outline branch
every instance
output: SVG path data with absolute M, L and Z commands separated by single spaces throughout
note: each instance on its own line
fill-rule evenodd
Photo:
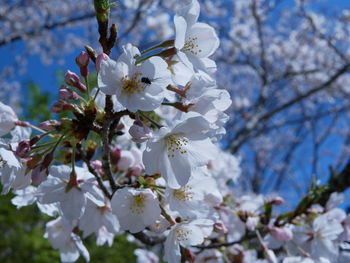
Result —
M 96 14 L 92 12 L 93 13 L 88 13 L 78 17 L 70 18 L 69 19 L 51 24 L 46 24 L 40 28 L 30 31 L 19 34 L 13 36 L 8 39 L 4 38 L 6 39 L 0 41 L 0 47 L 7 44 L 23 39 L 26 36 L 34 36 L 45 30 L 50 30 L 61 27 L 67 25 L 71 23 L 77 22 L 79 21 L 93 18 Z
M 109 182 L 113 192 L 114 193 L 118 188 L 112 174 L 110 164 L 110 146 L 109 148 L 110 143 L 109 139 L 110 127 L 112 121 L 113 113 L 113 103 L 112 99 L 110 95 L 106 95 L 105 102 L 105 117 L 103 123 L 102 132 L 101 137 L 102 135 L 102 168 L 104 172 L 104 173 L 108 178 Z
M 251 136 L 251 134 L 261 122 L 265 121 L 271 118 L 276 114 L 286 109 L 303 100 L 328 87 L 334 82 L 342 75 L 347 72 L 350 68 L 350 64 L 346 64 L 341 68 L 326 81 L 319 86 L 312 89 L 305 93 L 300 95 L 281 105 L 270 111 L 260 115 L 254 115 L 247 123 L 245 127 L 238 131 L 230 146 L 231 152 L 233 153 L 237 152 L 241 145 L 245 143 Z
M 165 241 L 165 237 L 163 236 L 149 236 L 143 232 L 138 232 L 140 233 L 136 233 L 132 234 L 134 237 L 143 243 L 147 245 L 153 246 L 154 245 L 162 243 Z
M 90 173 L 94 175 L 98 184 L 105 195 L 106 196 L 111 200 L 112 196 L 107 189 L 103 183 L 102 179 L 100 177 L 96 171 L 91 165 L 89 160 L 87 159 L 85 154 L 84 153 L 81 148 L 78 148 L 78 150 L 80 154 L 82 159 L 86 164 Z

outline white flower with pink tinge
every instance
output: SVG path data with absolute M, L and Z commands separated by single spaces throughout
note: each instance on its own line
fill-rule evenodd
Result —
M 6 105 L 1 102 L 0 103 L 0 136 L 6 135 L 8 133 L 12 130 L 15 126 L 16 121 L 18 121 L 18 118 L 16 114 L 11 107 Z
M 159 57 L 153 57 L 146 60 L 139 65 L 135 65 L 136 61 L 135 56 L 139 56 L 141 55 L 138 49 L 130 44 L 129 44 L 124 47 L 124 53 L 115 61 L 109 58 L 101 61 L 98 77 L 98 85 L 102 92 L 108 95 L 115 95 L 122 106 L 133 112 L 138 110 L 147 111 L 152 111 L 160 106 L 165 96 L 166 87 L 171 83 L 171 75 L 166 62 Z
M 158 133 L 155 133 L 153 138 L 148 141 L 146 149 L 143 154 L 143 162 L 145 166 L 146 173 L 151 174 L 160 173 L 164 178 L 170 188 L 177 189 L 187 184 L 192 173 L 195 168 L 206 165 L 209 160 L 213 158 L 214 146 L 208 137 L 210 133 L 210 123 L 201 116 L 188 114 L 186 118 L 174 123 L 173 127 L 163 127 L 159 129 Z
M 111 203 L 112 211 L 117 217 L 119 221 L 121 230 L 129 231 L 134 234 L 143 230 L 148 226 L 156 222 L 157 219 L 159 219 L 161 211 L 159 206 L 159 202 L 157 196 L 149 189 L 137 189 L 125 187 L 116 191 L 112 198 Z
M 61 217 L 58 218 L 46 224 L 46 231 L 44 237 L 48 239 L 54 249 L 59 249 L 60 253 L 61 261 L 64 262 L 74 262 L 78 259 L 80 254 L 84 257 L 88 263 L 90 259 L 89 253 L 78 235 L 73 232 L 75 225 Z
M 174 18 L 175 29 L 176 33 L 175 38 L 175 47 L 177 50 L 177 54 L 181 62 L 189 68 L 195 70 L 195 71 L 200 70 L 210 73 L 216 68 L 215 62 L 208 58 L 216 51 L 219 46 L 220 41 L 213 27 L 212 27 L 207 24 L 197 22 L 200 10 L 198 0 L 193 0 L 190 4 L 178 11 Z
M 210 220 L 206 219 L 197 219 L 192 221 L 180 223 L 175 225 L 171 230 L 165 242 L 164 253 L 164 260 L 169 263 L 179 263 L 181 260 L 181 255 L 180 246 L 185 248 L 203 243 L 204 239 L 212 233 L 213 227 L 214 222 Z

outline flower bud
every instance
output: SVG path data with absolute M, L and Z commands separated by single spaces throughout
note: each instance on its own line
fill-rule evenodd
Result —
M 58 126 L 62 123 L 61 122 L 54 120 L 49 120 L 45 121 L 39 124 L 39 127 L 44 130 L 49 131 L 55 130 L 57 126 Z
M 71 110 L 72 108 L 73 110 L 73 106 L 65 101 L 61 100 L 57 100 L 59 101 L 55 102 L 51 108 L 51 111 L 54 113 L 60 113 Z
M 26 154 L 31 150 L 31 146 L 29 141 L 27 140 L 23 141 L 22 141 L 19 143 L 15 152 L 15 154 L 17 157 L 21 157 L 21 158 L 25 157 Z
M 224 223 L 220 222 L 219 223 L 215 223 L 214 226 L 214 231 L 217 233 L 224 234 L 228 233 L 228 230 Z
M 288 227 L 285 226 L 281 227 L 269 227 L 268 230 L 270 232 L 271 236 L 277 240 L 282 241 L 289 241 L 293 239 L 293 233 L 291 229 Z
M 59 89 L 59 93 L 60 99 L 65 100 L 77 100 L 79 97 L 77 93 L 73 91 L 69 88 L 65 86 L 61 86 L 60 91 Z
M 103 60 L 106 61 L 109 59 L 108 55 L 104 53 L 100 54 L 99 54 L 96 59 L 96 70 L 98 73 L 100 69 L 100 65 Z
M 268 200 L 268 203 L 272 205 L 280 205 L 284 203 L 284 199 L 281 197 L 278 196 L 271 198 L 271 200 Z
M 111 148 L 110 153 L 110 159 L 112 164 L 115 165 L 118 163 L 121 157 L 121 150 L 116 147 L 112 147 L 114 148 Z
M 120 156 L 120 158 L 118 162 L 117 166 L 119 170 L 126 171 L 130 168 L 131 168 L 135 161 L 135 159 L 133 155 L 130 151 L 122 150 Z
M 86 86 L 83 84 L 81 82 L 78 76 L 74 73 L 68 70 L 65 75 L 65 81 L 67 84 L 76 88 L 82 92 L 86 92 L 87 90 Z
M 141 143 L 146 141 L 151 138 L 152 138 L 153 134 L 152 133 L 152 129 L 151 129 L 140 121 L 135 121 L 129 130 L 129 134 L 133 137 L 132 138 L 133 141 Z
M 85 51 L 81 51 L 79 55 L 76 58 L 76 64 L 80 67 L 87 67 L 89 63 L 90 57 L 89 59 L 89 55 Z
M 89 59 L 90 59 L 88 54 L 84 51 L 82 51 L 76 58 L 76 63 L 80 68 L 80 72 L 83 77 L 87 77 L 88 75 L 88 69 Z

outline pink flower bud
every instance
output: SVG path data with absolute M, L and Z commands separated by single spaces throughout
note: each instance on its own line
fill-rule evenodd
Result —
M 58 127 L 61 123 L 61 122 L 54 120 L 47 120 L 49 121 L 45 121 L 39 124 L 39 127 L 44 130 L 49 131 L 56 129 L 56 127 Z
M 217 233 L 224 234 L 228 233 L 228 230 L 226 226 L 224 225 L 226 224 L 224 224 L 220 222 L 221 223 L 215 223 L 214 226 L 214 231 Z
M 109 59 L 109 56 L 104 53 L 100 54 L 99 54 L 96 59 L 96 70 L 98 73 L 100 69 L 100 65 L 103 60 L 106 61 Z
M 282 241 L 289 241 L 293 239 L 293 233 L 289 227 L 284 226 L 282 227 L 269 227 L 268 230 L 270 232 L 271 236 L 277 240 Z
M 90 57 L 89 59 L 89 55 L 84 51 L 81 51 L 79 55 L 76 58 L 76 64 L 80 67 L 87 67 L 89 63 Z
M 60 99 L 65 100 L 77 100 L 79 97 L 77 93 L 73 91 L 69 88 L 65 86 L 62 86 L 59 91 L 59 93 Z
M 126 171 L 134 165 L 135 159 L 133 155 L 130 151 L 124 150 L 122 150 L 120 154 L 120 158 L 118 162 L 117 166 L 119 170 Z
M 52 112 L 55 113 L 61 113 L 72 109 L 73 107 L 73 106 L 65 101 L 61 100 L 60 100 L 56 102 L 55 102 L 51 109 Z
M 82 92 L 86 92 L 87 90 L 86 86 L 83 84 L 81 82 L 78 76 L 74 73 L 68 70 L 65 75 L 65 82 L 69 85 L 74 87 L 78 89 Z
M 24 141 L 22 141 L 19 143 L 15 152 L 15 155 L 18 157 L 25 157 L 25 156 L 31 149 L 30 142 L 26 140 Z
M 135 121 L 129 130 L 129 134 L 133 137 L 132 138 L 133 141 L 141 143 L 146 141 L 151 138 L 152 138 L 153 134 L 152 133 L 152 129 L 151 129 L 140 121 Z
M 273 205 L 280 205 L 284 203 L 284 199 L 281 197 L 277 196 L 273 198 L 272 198 L 269 203 Z
M 116 147 L 113 147 L 112 149 L 111 147 L 110 154 L 111 163 L 115 165 L 118 163 L 121 157 L 121 150 Z

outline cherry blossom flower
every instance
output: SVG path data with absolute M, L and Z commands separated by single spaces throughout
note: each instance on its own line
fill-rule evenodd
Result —
M 54 248 L 60 250 L 60 256 L 62 262 L 74 262 L 78 259 L 80 254 L 84 257 L 87 263 L 90 259 L 89 253 L 83 244 L 79 236 L 72 232 L 75 226 L 68 221 L 61 217 L 47 223 L 46 227 L 46 231 L 44 237 L 47 238 Z
M 154 134 L 153 139 L 149 140 L 147 144 L 147 148 L 144 152 L 143 157 L 143 161 L 145 165 L 145 169 L 148 174 L 160 173 L 165 179 L 169 187 L 175 189 L 186 185 L 194 169 L 198 167 L 206 165 L 213 155 L 213 145 L 208 138 L 208 134 L 210 131 L 209 123 L 201 116 L 193 116 L 189 115 L 186 119 L 179 121 L 172 126 L 174 127 L 164 127 L 160 128 L 159 132 Z
M 149 189 L 136 189 L 125 187 L 125 188 L 117 190 L 113 196 L 111 203 L 112 211 L 117 217 L 119 221 L 121 229 L 126 231 L 127 230 L 132 233 L 136 233 L 142 231 L 146 227 L 154 223 L 160 216 L 161 211 L 159 206 L 159 202 L 156 195 Z
M 192 221 L 180 223 L 174 226 L 171 230 L 165 242 L 164 255 L 164 260 L 170 263 L 176 263 L 180 262 L 181 258 L 180 246 L 187 247 L 201 244 L 204 240 L 204 238 L 208 237 L 211 233 L 213 229 L 213 221 L 206 219 L 197 219 Z
M 1 102 L 0 103 L 0 136 L 2 136 L 10 132 L 15 126 L 16 121 L 18 121 L 18 118 L 16 114 L 11 107 L 6 105 Z
M 75 174 L 72 178 L 72 170 L 70 167 L 62 165 L 63 166 L 51 166 L 49 173 L 50 173 L 49 178 L 38 187 L 37 193 L 38 201 L 43 204 L 49 204 L 58 202 L 63 217 L 68 220 L 72 220 L 79 219 L 83 214 L 85 210 L 87 200 L 86 194 L 90 194 L 97 197 L 100 195 L 99 190 L 96 185 L 95 185 L 87 180 L 93 177 L 85 168 L 75 167 Z
M 106 95 L 116 95 L 119 102 L 127 109 L 134 112 L 138 110 L 149 111 L 153 110 L 160 106 L 164 98 L 166 88 L 171 81 L 170 78 L 170 71 L 168 71 L 166 62 L 162 59 L 158 57 L 153 57 L 145 61 L 139 65 L 135 65 L 136 61 L 135 56 L 140 56 L 140 53 L 138 49 L 130 44 L 129 44 L 124 47 L 124 52 L 117 61 L 113 61 L 112 59 L 102 60 L 98 77 L 98 86 Z

